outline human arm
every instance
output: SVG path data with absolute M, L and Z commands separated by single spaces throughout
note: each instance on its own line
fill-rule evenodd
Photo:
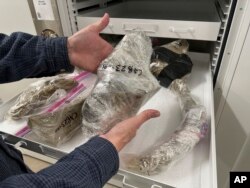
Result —
M 34 36 L 29 34 L 18 32 L 8 36 L 0 33 L 0 83 L 10 82 L 19 80 L 23 78 L 27 78 L 47 76 L 51 76 L 61 72 L 72 72 L 75 66 L 90 72 L 95 72 L 101 61 L 107 57 L 113 50 L 112 46 L 101 38 L 98 34 L 109 24 L 109 17 L 107 13 L 99 21 L 77 32 L 70 37 L 46 38 L 39 36 Z
M 108 141 L 104 139 L 99 137 L 95 137 L 89 141 L 85 144 L 77 148 L 72 152 L 61 159 L 55 164 L 45 169 L 33 174 L 23 174 L 10 177 L 0 183 L 1 188 L 15 187 L 17 188 L 21 187 L 44 188 L 65 188 L 63 187 L 71 188 L 90 187 L 92 188 L 101 187 L 118 171 L 119 161 L 117 152 L 113 145 Z
M 69 62 L 67 54 L 67 37 L 57 38 L 46 38 L 38 36 L 34 36 L 26 33 L 17 32 L 12 34 L 9 36 L 0 33 L 0 83 L 10 82 L 19 80 L 23 78 L 39 77 L 46 76 L 50 76 L 60 72 L 66 71 L 69 72 L 73 71 L 73 66 Z
M 24 174 L 10 177 L 0 183 L 0 187 L 8 188 L 9 187 L 34 187 L 38 188 L 43 187 L 47 188 L 66 187 L 72 188 L 83 187 L 89 187 L 93 188 L 97 187 L 101 187 L 117 172 L 119 165 L 118 151 L 120 151 L 135 135 L 138 128 L 146 121 L 152 118 L 159 116 L 159 112 L 154 110 L 146 110 L 138 115 L 119 123 L 107 133 L 98 137 L 95 137 L 83 145 L 77 148 L 72 152 L 61 159 L 55 164 L 35 174 Z

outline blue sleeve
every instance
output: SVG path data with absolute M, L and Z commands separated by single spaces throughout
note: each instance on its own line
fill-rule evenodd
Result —
M 8 36 L 0 33 L 0 83 L 5 83 L 19 80 L 23 78 L 41 77 L 46 76 L 51 76 L 61 72 L 72 72 L 74 67 L 70 64 L 67 51 L 67 37 L 47 38 L 39 36 L 35 36 L 25 33 L 17 32 Z
M 0 188 L 18 188 L 22 187 L 43 188 L 86 188 L 99 188 L 103 187 L 106 182 L 118 171 L 119 163 L 118 153 L 113 145 L 108 141 L 100 137 L 95 137 L 89 141 L 85 144 L 77 148 L 72 152 L 61 159 L 55 164 L 35 174 L 24 174 L 10 177 L 0 183 Z

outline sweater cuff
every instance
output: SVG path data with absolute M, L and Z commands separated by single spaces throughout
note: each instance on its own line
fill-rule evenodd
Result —
M 117 150 L 111 142 L 105 139 L 98 136 L 96 136 L 88 141 L 87 143 L 77 148 L 77 149 L 86 154 L 95 162 L 99 169 L 102 177 L 102 183 L 105 184 L 112 176 L 116 174 L 119 168 L 119 158 Z
M 59 37 L 55 38 L 47 38 L 46 41 L 46 49 L 47 59 L 49 63 L 48 64 L 49 67 L 51 72 L 56 72 L 60 73 L 67 72 L 73 72 L 74 68 L 75 67 L 71 65 L 70 62 L 68 55 L 67 44 L 67 37 Z

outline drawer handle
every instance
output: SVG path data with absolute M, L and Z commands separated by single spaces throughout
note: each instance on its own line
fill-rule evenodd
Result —
M 114 25 L 113 27 L 113 24 L 108 24 L 108 28 L 113 29 Z
M 127 183 L 126 181 L 126 177 L 124 175 L 122 182 L 123 187 L 128 188 L 139 188 L 137 187 L 136 187 Z
M 126 31 L 142 31 L 150 33 L 156 33 L 158 29 L 158 26 L 157 25 L 143 24 L 125 24 L 127 23 L 123 24 L 123 30 Z
M 4 140 L 8 137 L 4 134 L 0 134 L 0 138 L 1 136 L 3 141 Z
M 123 30 L 128 31 L 142 31 L 151 33 L 155 33 L 157 31 L 152 30 L 148 30 L 144 29 L 137 27 L 139 28 L 127 28 L 126 30 L 126 28 Z
M 194 33 L 195 31 L 196 30 L 192 27 L 187 28 L 183 29 L 178 28 L 178 29 L 172 26 L 172 27 L 169 28 L 170 32 L 177 33 Z
M 14 146 L 15 148 L 20 150 L 21 146 L 27 146 L 27 143 L 24 141 L 21 141 L 17 142 Z
M 156 185 L 155 184 L 150 187 L 152 188 L 162 188 L 162 186 Z
M 127 183 L 126 181 L 126 177 L 124 175 L 122 183 L 123 185 L 123 187 L 128 188 L 139 188 L 137 187 Z M 153 188 L 161 188 L 163 187 L 155 184 L 154 184 L 150 187 Z

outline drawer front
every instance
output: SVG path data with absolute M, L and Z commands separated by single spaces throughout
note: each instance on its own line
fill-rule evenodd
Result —
M 129 32 L 138 30 L 146 32 L 148 36 L 154 37 L 175 38 L 179 38 L 197 40 L 216 41 L 219 33 L 220 27 L 220 22 L 209 22 L 189 21 L 167 20 L 135 19 L 111 18 L 109 24 L 103 31 L 103 33 L 110 34 L 116 34 L 123 35 Z M 77 16 L 77 21 L 79 29 L 83 28 L 99 20 L 101 18 L 95 17 L 91 17 Z

